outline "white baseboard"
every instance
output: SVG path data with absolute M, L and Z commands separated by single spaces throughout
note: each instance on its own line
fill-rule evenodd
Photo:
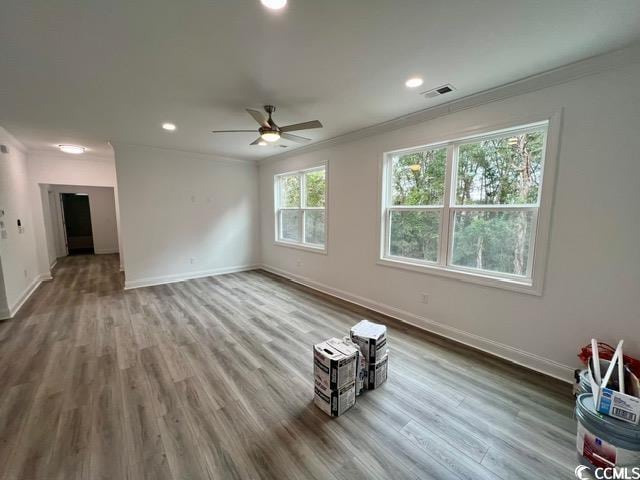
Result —
M 261 268 L 261 265 L 257 264 L 226 267 L 208 270 L 154 277 L 150 277 L 132 280 L 125 280 L 124 290 L 126 290 L 150 286 L 173 283 L 199 278 L 239 272 L 257 269 Z
M 396 319 L 413 326 L 436 334 L 507 360 L 514 363 L 569 383 L 574 383 L 574 368 L 529 352 L 479 336 L 407 311 L 320 283 L 306 277 L 300 276 L 275 267 L 263 264 L 261 268 L 265 270 L 316 290 L 361 306 Z
M 25 289 L 18 299 L 13 305 L 9 306 L 8 310 L 0 311 L 0 319 L 9 319 L 14 317 L 29 298 L 35 291 L 43 281 L 52 280 L 52 277 L 50 273 L 42 273 L 35 277 L 31 284 Z
M 119 250 L 117 249 L 95 249 L 94 247 L 94 254 L 98 255 L 105 254 L 114 254 L 119 253 Z

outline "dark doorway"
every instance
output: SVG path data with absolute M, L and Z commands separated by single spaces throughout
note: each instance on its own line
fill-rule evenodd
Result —
M 69 255 L 86 254 L 94 254 L 94 249 L 91 220 L 91 215 L 88 195 L 64 193 L 61 193 L 61 197 L 63 217 L 67 247 Z

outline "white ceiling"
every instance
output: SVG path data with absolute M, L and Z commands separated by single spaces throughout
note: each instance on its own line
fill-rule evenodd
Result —
M 317 142 L 435 105 L 438 99 L 428 101 L 403 85 L 407 77 L 417 73 L 426 79 L 421 91 L 450 82 L 458 89 L 438 101 L 444 102 L 627 45 L 640 38 L 640 3 L 636 0 L 386 0 L 290 0 L 286 10 L 276 13 L 264 9 L 258 0 L 111 0 L 107 1 L 53 0 L 13 0 L 3 3 L 0 18 L 0 123 L 30 148 L 46 149 L 60 143 L 81 143 L 97 154 L 110 152 L 108 141 L 149 145 L 253 159 L 280 153 L 283 149 L 248 145 L 258 135 L 244 134 L 212 135 L 210 129 L 243 129 L 257 126 L 243 108 L 271 103 L 279 107 L 274 119 L 281 125 L 319 118 L 326 128 L 299 133 Z M 177 123 L 178 131 L 169 134 L 159 127 L 165 120 Z

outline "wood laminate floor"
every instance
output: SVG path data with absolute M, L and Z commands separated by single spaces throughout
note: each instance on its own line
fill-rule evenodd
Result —
M 575 430 L 569 386 L 315 292 L 258 270 L 124 292 L 116 255 L 66 257 L 59 262 L 52 281 L 43 284 L 14 319 L 0 323 L 0 479 L 216 479 L 231 478 L 286 479 L 551 479 L 572 478 L 575 465 Z M 388 324 L 390 353 L 389 381 L 381 388 L 364 394 L 347 414 L 332 420 L 312 404 L 312 344 L 329 337 L 346 335 L 350 326 L 365 317 Z

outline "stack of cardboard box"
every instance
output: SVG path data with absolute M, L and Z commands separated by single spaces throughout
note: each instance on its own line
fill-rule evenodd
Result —
M 339 416 L 355 404 L 355 384 L 357 367 L 359 356 L 359 350 L 352 344 L 336 337 L 314 345 L 314 376 L 315 388 L 314 403 L 322 410 L 331 416 Z
M 314 403 L 321 409 L 331 416 L 339 416 L 355 404 L 355 397 L 360 394 L 363 389 L 371 390 L 379 387 L 387 379 L 388 355 L 386 333 L 386 326 L 377 324 L 364 320 L 351 328 L 350 336 L 343 339 L 333 338 L 314 345 Z
M 351 340 L 358 346 L 363 357 L 363 365 L 366 369 L 366 375 L 363 375 L 364 387 L 368 390 L 372 390 L 378 387 L 387 380 L 388 364 L 388 355 L 386 331 L 386 326 L 374 323 L 367 320 L 363 320 L 351 328 L 350 335 Z

